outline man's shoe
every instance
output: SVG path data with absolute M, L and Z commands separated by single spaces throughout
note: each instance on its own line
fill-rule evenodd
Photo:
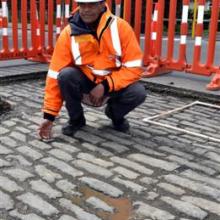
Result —
M 112 123 L 113 129 L 118 131 L 126 133 L 128 131 L 130 126 L 129 125 L 128 119 L 127 121 L 125 118 L 123 118 L 119 120 L 115 120 L 112 114 L 109 106 L 107 106 L 105 110 L 105 112 L 106 116 L 112 120 Z
M 68 125 L 65 125 L 62 129 L 62 133 L 67 136 L 73 136 L 75 132 L 76 132 L 81 128 L 86 125 L 86 121 L 84 116 L 81 116 L 79 119 L 73 120 L 70 119 L 67 124 Z
M 128 119 L 127 121 L 124 117 L 123 119 L 117 121 L 113 121 L 112 119 L 113 130 L 114 129 L 118 131 L 123 132 L 125 133 L 128 132 L 130 127 L 129 124 Z

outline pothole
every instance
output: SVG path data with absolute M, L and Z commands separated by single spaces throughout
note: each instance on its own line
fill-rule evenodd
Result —
M 82 196 L 76 196 L 72 197 L 72 203 L 81 206 L 88 205 L 94 209 L 95 209 L 96 215 L 100 217 L 104 220 L 128 220 L 132 219 L 133 212 L 132 207 L 132 202 L 127 198 L 122 198 L 124 197 L 118 198 L 113 198 L 100 192 L 98 192 L 86 186 L 79 188 L 79 192 L 80 192 Z
M 0 116 L 1 116 L 9 111 L 10 111 L 11 107 L 11 105 L 7 102 L 2 100 L 0 96 Z

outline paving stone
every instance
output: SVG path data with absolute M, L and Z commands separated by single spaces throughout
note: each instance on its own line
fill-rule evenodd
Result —
M 84 169 L 85 170 L 90 173 L 97 175 L 103 176 L 103 177 L 107 178 L 113 175 L 113 173 L 107 169 L 104 168 L 93 164 L 82 160 L 74 160 L 72 164 L 77 167 L 80 168 Z
M 194 218 L 202 220 L 206 218 L 208 214 L 204 211 L 196 206 L 191 204 L 192 203 L 185 202 L 171 198 L 172 197 L 161 197 L 161 200 L 178 210 L 178 211 L 190 216 Z
M 89 132 L 85 132 L 81 130 L 77 132 L 74 136 L 76 138 L 82 139 L 82 140 L 93 144 L 97 144 L 103 142 L 104 140 L 104 139 L 92 134 L 87 133 Z
M 28 193 L 23 194 L 19 196 L 17 196 L 17 199 L 30 206 L 37 209 L 39 211 L 43 214 L 47 216 L 48 216 L 59 213 L 57 209 L 49 203 L 41 198 L 39 195 L 36 195 L 32 193 L 28 192 Z
M 59 220 L 77 220 L 77 219 L 72 217 L 68 215 L 64 215 L 60 217 Z
M 125 186 L 125 187 L 130 189 L 134 192 L 138 193 L 139 194 L 144 191 L 146 190 L 146 188 L 140 185 L 128 180 L 124 180 L 118 177 L 115 177 L 113 180 L 113 181 Z
M 180 166 L 175 163 L 169 162 L 164 160 L 158 159 L 151 157 L 148 156 L 143 154 L 132 154 L 127 157 L 130 159 L 135 160 L 139 162 L 141 162 L 145 164 L 147 164 L 151 166 L 159 168 L 167 171 L 171 171 L 174 170 Z
M 84 173 L 76 169 L 64 162 L 54 158 L 48 157 L 47 158 L 43 158 L 42 161 L 56 168 L 62 172 L 63 172 L 73 177 L 82 176 L 83 174 Z
M 63 143 L 53 142 L 52 145 L 53 146 L 57 148 L 61 148 L 59 149 L 66 151 L 70 153 L 74 153 L 79 151 L 80 150 L 76 147 L 72 145 L 65 143 Z
M 10 210 L 11 209 L 14 207 L 14 202 L 12 198 L 11 199 L 10 195 L 7 194 L 2 192 L 1 190 L 0 193 L 0 199 L 1 197 L 0 202 L 0 209 Z
M 200 162 L 202 163 L 202 164 L 208 167 L 210 167 L 219 172 L 220 170 L 220 163 L 208 160 L 204 160 Z
M 36 160 L 37 160 L 43 157 L 43 155 L 37 151 L 31 148 L 26 146 L 21 146 L 23 147 L 18 147 L 17 150 L 24 155 L 31 158 L 31 159 Z
M 9 130 L 1 126 L 0 127 L 0 135 L 3 135 L 9 132 Z
M 54 189 L 47 183 L 41 180 L 37 180 L 35 181 L 31 181 L 30 184 L 33 190 L 34 190 L 43 194 L 47 195 L 50 199 L 55 198 L 61 197 L 62 195 L 62 193 Z
M 100 220 L 102 219 L 93 214 L 89 213 L 85 211 L 81 208 L 78 206 L 73 204 L 70 200 L 64 199 L 60 199 L 59 201 L 61 206 L 66 209 L 70 210 L 72 212 L 76 215 L 77 219 L 82 220 Z
M 66 193 L 71 195 L 75 195 L 76 194 L 75 187 L 76 189 L 76 185 L 72 183 L 67 180 L 63 179 L 65 180 L 61 180 L 56 183 L 57 188 L 58 188 L 62 191 Z
M 2 176 L 0 176 L 0 188 L 2 188 L 2 189 L 7 191 L 11 193 L 14 192 L 23 190 L 21 187 L 16 184 L 17 183 L 13 181 L 6 177 Z
M 0 143 L 1 143 L 7 146 L 12 147 L 17 147 L 18 145 L 16 141 L 9 137 L 7 137 L 3 136 L 5 137 L 0 137 Z
M 182 188 L 175 186 L 171 184 L 160 182 L 162 183 L 159 183 L 156 185 L 163 189 L 167 191 L 176 195 L 181 195 L 185 194 L 185 190 L 182 189 Z
M 189 179 L 184 178 L 174 175 L 170 174 L 164 177 L 168 182 L 178 185 L 182 187 L 187 188 L 195 192 L 197 192 L 204 195 L 207 195 L 213 198 L 214 199 L 220 199 L 220 190 L 210 187 L 205 184 L 189 180 Z
M 31 132 L 31 130 L 21 127 L 16 126 L 16 130 L 17 130 L 25 134 L 27 134 Z
M 49 151 L 49 153 L 57 158 L 65 161 L 69 161 L 73 159 L 73 157 L 69 154 L 61 150 L 57 149 L 53 149 Z
M 140 144 L 135 144 L 133 147 L 137 150 L 141 152 L 142 153 L 149 155 L 155 156 L 164 157 L 167 155 L 163 153 L 159 153 L 158 151 L 153 150 L 150 148 L 146 146 L 147 147 L 143 147 L 143 146 L 144 145 Z M 148 146 L 153 147 L 151 143 L 148 144 L 150 145 Z M 143 140 L 141 140 L 141 142 L 142 144 Z
M 111 159 L 112 161 L 124 166 L 125 166 L 129 168 L 144 174 L 151 175 L 152 175 L 154 171 L 145 167 L 144 166 L 137 163 L 124 158 L 116 157 L 111 157 Z
M 104 211 L 112 213 L 114 212 L 114 208 L 108 205 L 108 204 L 96 197 L 91 197 L 87 199 L 86 202 L 92 205 L 92 207 L 93 205 L 95 209 L 99 209 Z
M 38 140 L 33 140 L 35 141 L 30 141 L 29 144 L 32 145 L 32 146 L 37 148 L 43 150 L 51 149 L 53 147 L 48 144 Z
M 119 167 L 121 166 L 117 167 L 116 167 L 113 169 L 111 170 L 129 179 L 136 179 L 139 175 L 139 174 L 129 170 L 123 167 Z
M 158 180 L 150 177 L 144 177 L 140 179 L 141 182 L 146 184 L 149 185 L 154 184 L 158 182 Z
M 205 210 L 215 214 L 219 216 L 220 216 L 220 205 L 218 201 L 218 203 L 205 199 L 196 197 L 188 196 L 183 196 L 181 199 L 185 201 L 193 204 Z
M 150 217 L 151 219 L 164 220 L 171 220 L 175 219 L 175 216 L 164 210 L 154 207 L 142 202 L 135 202 L 134 205 L 138 207 L 135 212 L 139 215 L 145 217 Z
M 115 164 L 114 163 L 98 158 L 91 154 L 85 153 L 79 153 L 77 156 L 77 158 L 93 163 L 106 168 L 111 167 Z
M 193 180 L 200 181 L 208 184 L 209 185 L 213 186 L 220 189 L 220 180 L 218 180 L 209 176 L 202 175 L 191 170 L 187 170 L 181 173 L 182 176 L 183 174 L 183 176 Z
M 119 153 L 121 153 L 129 150 L 129 148 L 128 148 L 123 145 L 111 142 L 105 142 L 100 145 L 103 147 L 105 147 L 115 151 Z
M 13 131 L 13 132 L 10 133 L 10 137 L 12 137 L 17 140 L 22 142 L 26 142 L 26 136 L 23 134 L 22 133 Z
M 7 120 L 0 123 L 3 123 L 1 124 L 7 127 L 12 127 L 16 125 L 16 123 L 10 120 Z
M 29 178 L 34 177 L 34 175 L 33 175 L 27 171 L 17 168 L 13 168 L 15 169 L 11 168 L 13 169 L 3 170 L 4 173 L 9 175 L 19 181 L 24 181 Z
M 0 159 L 0 168 L 5 167 L 11 166 L 12 165 L 8 162 L 4 160 Z
M 148 192 L 148 194 L 146 198 L 146 200 L 154 200 L 160 196 L 160 195 L 154 192 Z
M 1 145 L 0 146 L 0 156 L 2 154 L 6 155 L 13 152 L 13 151 Z
M 219 163 L 220 161 L 220 154 L 219 154 L 212 152 L 208 152 L 203 156 L 207 156 L 206 157 Z
M 123 193 L 120 189 L 119 189 L 109 184 L 99 180 L 93 178 L 87 177 L 83 177 L 79 179 L 79 180 L 88 185 L 90 186 L 88 187 L 92 187 L 91 188 L 104 193 L 104 194 L 109 195 L 113 197 L 118 197 L 124 194 Z
M 16 161 L 21 165 L 27 166 L 31 166 L 32 164 L 33 163 L 29 161 L 24 158 L 23 156 L 19 155 L 10 155 L 6 156 L 6 159 L 10 161 L 16 160 L 14 161 Z
M 50 183 L 54 182 L 56 179 L 60 179 L 63 177 L 59 174 L 54 172 L 42 165 L 37 165 L 35 168 L 35 169 L 39 176 L 42 176 L 40 177 Z
M 12 211 L 11 210 L 10 215 L 16 218 L 18 218 L 22 220 L 45 220 L 45 219 L 37 215 L 32 213 L 30 214 L 23 214 L 19 213 L 17 209 Z
M 201 165 L 197 162 L 198 163 L 187 161 L 189 160 L 184 159 L 181 157 L 179 157 L 171 155 L 172 156 L 169 156 L 166 158 L 179 164 L 180 164 L 184 165 L 193 169 L 196 169 L 202 171 L 207 174 L 211 174 L 212 175 L 216 173 L 217 172 L 213 169 L 209 168 L 206 166 Z
M 97 152 L 104 156 L 113 156 L 113 153 L 110 152 L 102 148 L 98 147 L 95 146 L 95 145 L 88 143 L 83 143 L 82 146 L 83 147 L 93 152 Z
M 157 149 L 170 153 L 171 153 L 178 156 L 185 158 L 189 160 L 193 160 L 194 158 L 194 156 L 188 153 L 182 152 L 178 149 L 179 150 L 176 150 L 170 147 L 166 146 L 162 146 Z

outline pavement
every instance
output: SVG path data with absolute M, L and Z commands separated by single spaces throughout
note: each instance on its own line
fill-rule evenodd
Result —
M 220 220 L 220 122 L 219 91 L 212 92 L 204 89 L 210 79 L 183 73 L 172 73 L 157 77 L 142 80 L 146 87 L 148 95 L 144 103 L 127 116 L 131 126 L 130 132 L 125 134 L 113 130 L 107 117 L 103 114 L 104 107 L 98 108 L 84 107 L 87 125 L 72 137 L 68 137 L 61 134 L 61 127 L 68 119 L 65 107 L 56 121 L 53 132 L 54 139 L 49 142 L 43 142 L 38 138 L 37 129 L 42 120 L 42 114 L 41 109 L 44 90 L 44 78 L 49 65 L 20 60 L 16 60 L 12 62 L 1 61 L 0 72 L 0 98 L 11 105 L 11 110 L 0 115 L 0 220 L 130 220 Z

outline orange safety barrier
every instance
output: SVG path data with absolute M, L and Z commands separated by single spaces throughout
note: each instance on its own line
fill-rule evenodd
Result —
M 177 18 L 177 9 L 179 1 L 175 0 L 169 0 L 168 30 L 166 36 L 164 31 L 165 7 L 165 0 L 158 0 L 156 3 L 152 0 L 107 0 L 110 9 L 114 11 L 117 16 L 121 16 L 133 26 L 138 40 L 142 46 L 144 53 L 144 63 L 146 70 L 142 77 L 150 77 L 169 72 L 173 70 L 207 76 L 215 75 L 206 89 L 215 90 L 220 89 L 220 65 L 215 56 L 217 32 L 219 15 L 219 8 L 220 0 L 212 0 L 212 6 L 210 22 L 210 28 L 206 45 L 204 41 L 204 22 L 205 0 L 197 0 L 198 11 L 195 29 L 195 40 L 191 39 L 189 32 L 189 12 L 190 0 L 183 0 L 181 10 L 181 19 Z M 0 0 L 0 31 L 1 35 L 0 56 L 0 60 L 20 58 L 24 58 L 42 62 L 49 62 L 57 38 L 64 27 L 70 14 L 78 5 L 72 0 L 24 0 L 20 1 L 16 0 Z M 176 30 L 177 22 L 178 21 L 179 31 Z M 206 56 L 204 62 L 204 53 Z
M 2 28 L 2 9 L 0 7 L 0 28 Z
M 177 0 L 170 0 L 169 19 L 169 23 L 167 39 L 167 55 L 161 55 L 161 40 L 164 40 L 162 35 L 158 36 L 163 30 L 163 25 L 161 22 L 164 18 L 163 16 L 165 0 L 159 0 L 157 4 L 159 8 L 158 19 L 156 25 L 154 20 L 150 22 L 152 27 L 151 34 L 155 31 L 155 25 L 157 28 L 157 39 L 149 46 L 146 45 L 151 42 L 145 32 L 146 39 L 145 43 L 145 53 L 144 64 L 147 66 L 146 71 L 143 76 L 148 77 L 156 76 L 174 70 L 206 76 L 210 76 L 214 73 L 214 76 L 210 83 L 207 85 L 207 89 L 212 90 L 220 90 L 220 70 L 219 63 L 215 66 L 214 61 L 216 49 L 216 42 L 219 12 L 219 0 L 212 0 L 212 6 L 207 46 L 203 52 L 202 50 L 205 43 L 203 38 L 204 14 L 206 0 L 197 0 L 198 8 L 195 37 L 191 63 L 188 58 L 191 54 L 187 54 L 187 48 L 190 43 L 187 43 L 188 34 L 189 12 L 189 8 L 190 0 L 183 0 L 182 15 L 180 27 L 180 38 L 175 37 L 176 13 Z M 179 47 L 178 51 L 179 55 L 177 59 L 174 56 L 174 43 L 179 41 Z M 146 16 L 146 31 L 149 31 L 149 26 L 150 18 Z M 152 7 L 152 1 L 149 1 L 147 7 Z M 202 63 L 200 58 L 204 58 L 204 53 L 206 61 Z M 148 9 L 149 14 L 152 9 Z M 152 50 L 152 46 L 156 48 Z

